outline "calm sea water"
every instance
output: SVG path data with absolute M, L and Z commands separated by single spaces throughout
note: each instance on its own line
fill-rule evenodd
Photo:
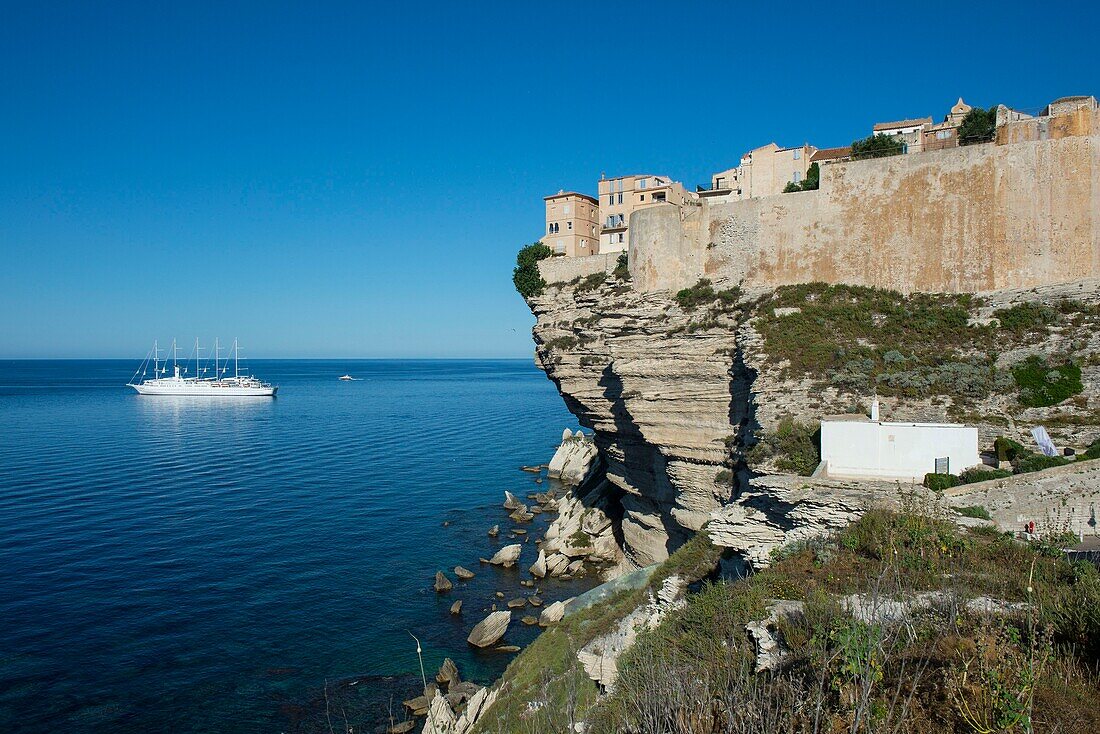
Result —
M 253 361 L 252 372 L 281 386 L 277 399 L 210 400 L 138 397 L 124 386 L 137 364 L 119 361 L 0 362 L 0 730 L 100 732 L 327 731 L 324 697 L 334 721 L 361 726 L 382 720 L 392 699 L 396 712 L 419 670 L 410 630 L 423 640 L 428 676 L 450 654 L 466 677 L 485 683 L 501 672 L 510 655 L 469 651 L 463 639 L 499 590 L 518 596 L 522 572 L 480 568 L 477 561 L 510 540 L 487 538 L 489 525 L 510 526 L 500 505 L 505 488 L 524 494 L 542 489 L 518 466 L 547 461 L 570 418 L 553 386 L 529 361 Z M 478 572 L 475 580 L 439 597 L 429 588 L 435 571 L 458 564 Z M 548 599 L 573 595 L 585 582 L 543 587 Z M 536 630 L 515 624 L 507 639 L 522 645 Z M 453 619 L 447 609 L 456 598 L 463 598 L 467 614 Z M 534 541 L 524 551 L 523 567 L 534 559 Z M 362 379 L 348 383 L 335 379 L 346 371 Z

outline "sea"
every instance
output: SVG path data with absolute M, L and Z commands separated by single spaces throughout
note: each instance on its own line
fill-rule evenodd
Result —
M 253 374 L 280 386 L 276 399 L 140 397 L 127 387 L 138 361 L 0 361 L 0 732 L 365 732 L 406 718 L 400 701 L 417 694 L 447 656 L 456 662 L 463 678 L 486 684 L 498 677 L 514 654 L 470 649 L 464 638 L 499 598 L 532 593 L 519 584 L 537 553 L 534 541 L 548 520 L 538 515 L 525 536 L 510 538 L 511 523 L 501 505 L 505 489 L 522 497 L 557 486 L 519 468 L 549 461 L 565 427 L 577 427 L 554 387 L 530 360 L 496 361 L 254 360 L 247 365 Z M 549 602 L 575 595 L 595 584 L 589 579 L 540 583 L 539 594 Z M 516 569 L 498 569 L 478 563 L 511 541 L 525 544 Z M 539 631 L 516 621 L 504 641 L 525 646 Z M 444 569 L 457 586 L 443 595 L 431 589 L 435 571 Z M 461 564 L 478 575 L 460 583 L 450 570 Z M 453 617 L 448 608 L 462 598 L 463 614 Z M 495 540 L 486 531 L 499 522 L 502 532 Z

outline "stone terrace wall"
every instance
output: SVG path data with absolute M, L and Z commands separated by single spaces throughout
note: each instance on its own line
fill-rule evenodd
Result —
M 767 287 L 813 281 L 868 285 L 904 291 L 959 292 L 1036 286 L 1100 276 L 1100 136 L 1092 125 L 1089 135 L 974 146 L 829 165 L 822 168 L 820 190 L 705 205 L 681 221 L 676 207 L 654 207 L 636 212 L 631 219 L 630 267 L 635 287 L 644 292 L 683 289 L 704 276 L 718 282 Z
M 599 272 L 611 272 L 616 266 L 619 253 L 609 253 L 578 257 L 558 257 L 544 259 L 538 263 L 540 273 L 545 281 L 549 284 L 568 282 L 578 277 L 582 277 Z

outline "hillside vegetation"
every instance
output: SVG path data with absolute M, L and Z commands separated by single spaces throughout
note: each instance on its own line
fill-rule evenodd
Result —
M 750 733 L 871 732 L 1082 732 L 1099 730 L 1100 576 L 1091 564 L 1071 564 L 1054 548 L 1020 543 L 990 528 L 960 530 L 931 508 L 915 507 L 899 514 L 875 509 L 838 535 L 786 548 L 768 569 L 736 581 L 705 579 L 683 606 L 645 634 L 619 660 L 620 675 L 613 691 L 602 696 L 577 663 L 575 650 L 612 627 L 644 599 L 649 590 L 626 592 L 569 618 L 545 633 L 513 662 L 505 674 L 501 699 L 477 729 L 486 732 L 565 732 L 584 720 L 586 732 Z M 653 590 L 672 573 L 704 579 L 718 555 L 702 532 L 658 570 L 647 589 Z M 770 606 L 779 599 L 794 603 L 795 612 L 777 616 L 769 626 L 782 654 L 772 669 L 757 672 L 756 646 L 745 626 L 766 618 Z

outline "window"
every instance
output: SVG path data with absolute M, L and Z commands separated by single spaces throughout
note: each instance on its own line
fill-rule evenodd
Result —
M 608 206 L 610 206 L 614 205 L 614 196 L 613 194 L 609 194 L 608 201 Z
M 573 222 L 571 221 L 570 220 L 567 224 L 567 228 L 568 230 L 572 230 L 573 228 Z
M 624 242 L 624 237 L 625 237 L 624 233 L 619 233 L 618 236 L 618 240 L 619 244 Z
M 624 194 L 620 193 L 618 195 L 618 204 L 622 204 L 623 202 L 623 195 Z
M 802 153 L 801 149 L 797 149 L 793 151 L 793 159 L 798 161 L 801 157 L 801 153 Z
M 569 204 L 565 204 L 564 207 L 564 214 L 568 216 L 571 212 L 571 205 Z
M 799 183 L 801 180 L 801 173 L 797 171 L 794 171 L 792 181 L 795 183 Z
M 936 138 L 940 140 L 944 140 L 950 138 L 950 132 L 946 130 L 936 131 Z
M 639 201 L 644 201 L 645 199 L 645 194 L 641 194 L 639 197 Z
M 647 188 L 647 179 L 643 178 L 638 180 L 638 188 L 643 189 Z
M 564 240 L 557 240 L 555 244 L 555 252 L 558 254 L 565 254 L 565 245 Z

